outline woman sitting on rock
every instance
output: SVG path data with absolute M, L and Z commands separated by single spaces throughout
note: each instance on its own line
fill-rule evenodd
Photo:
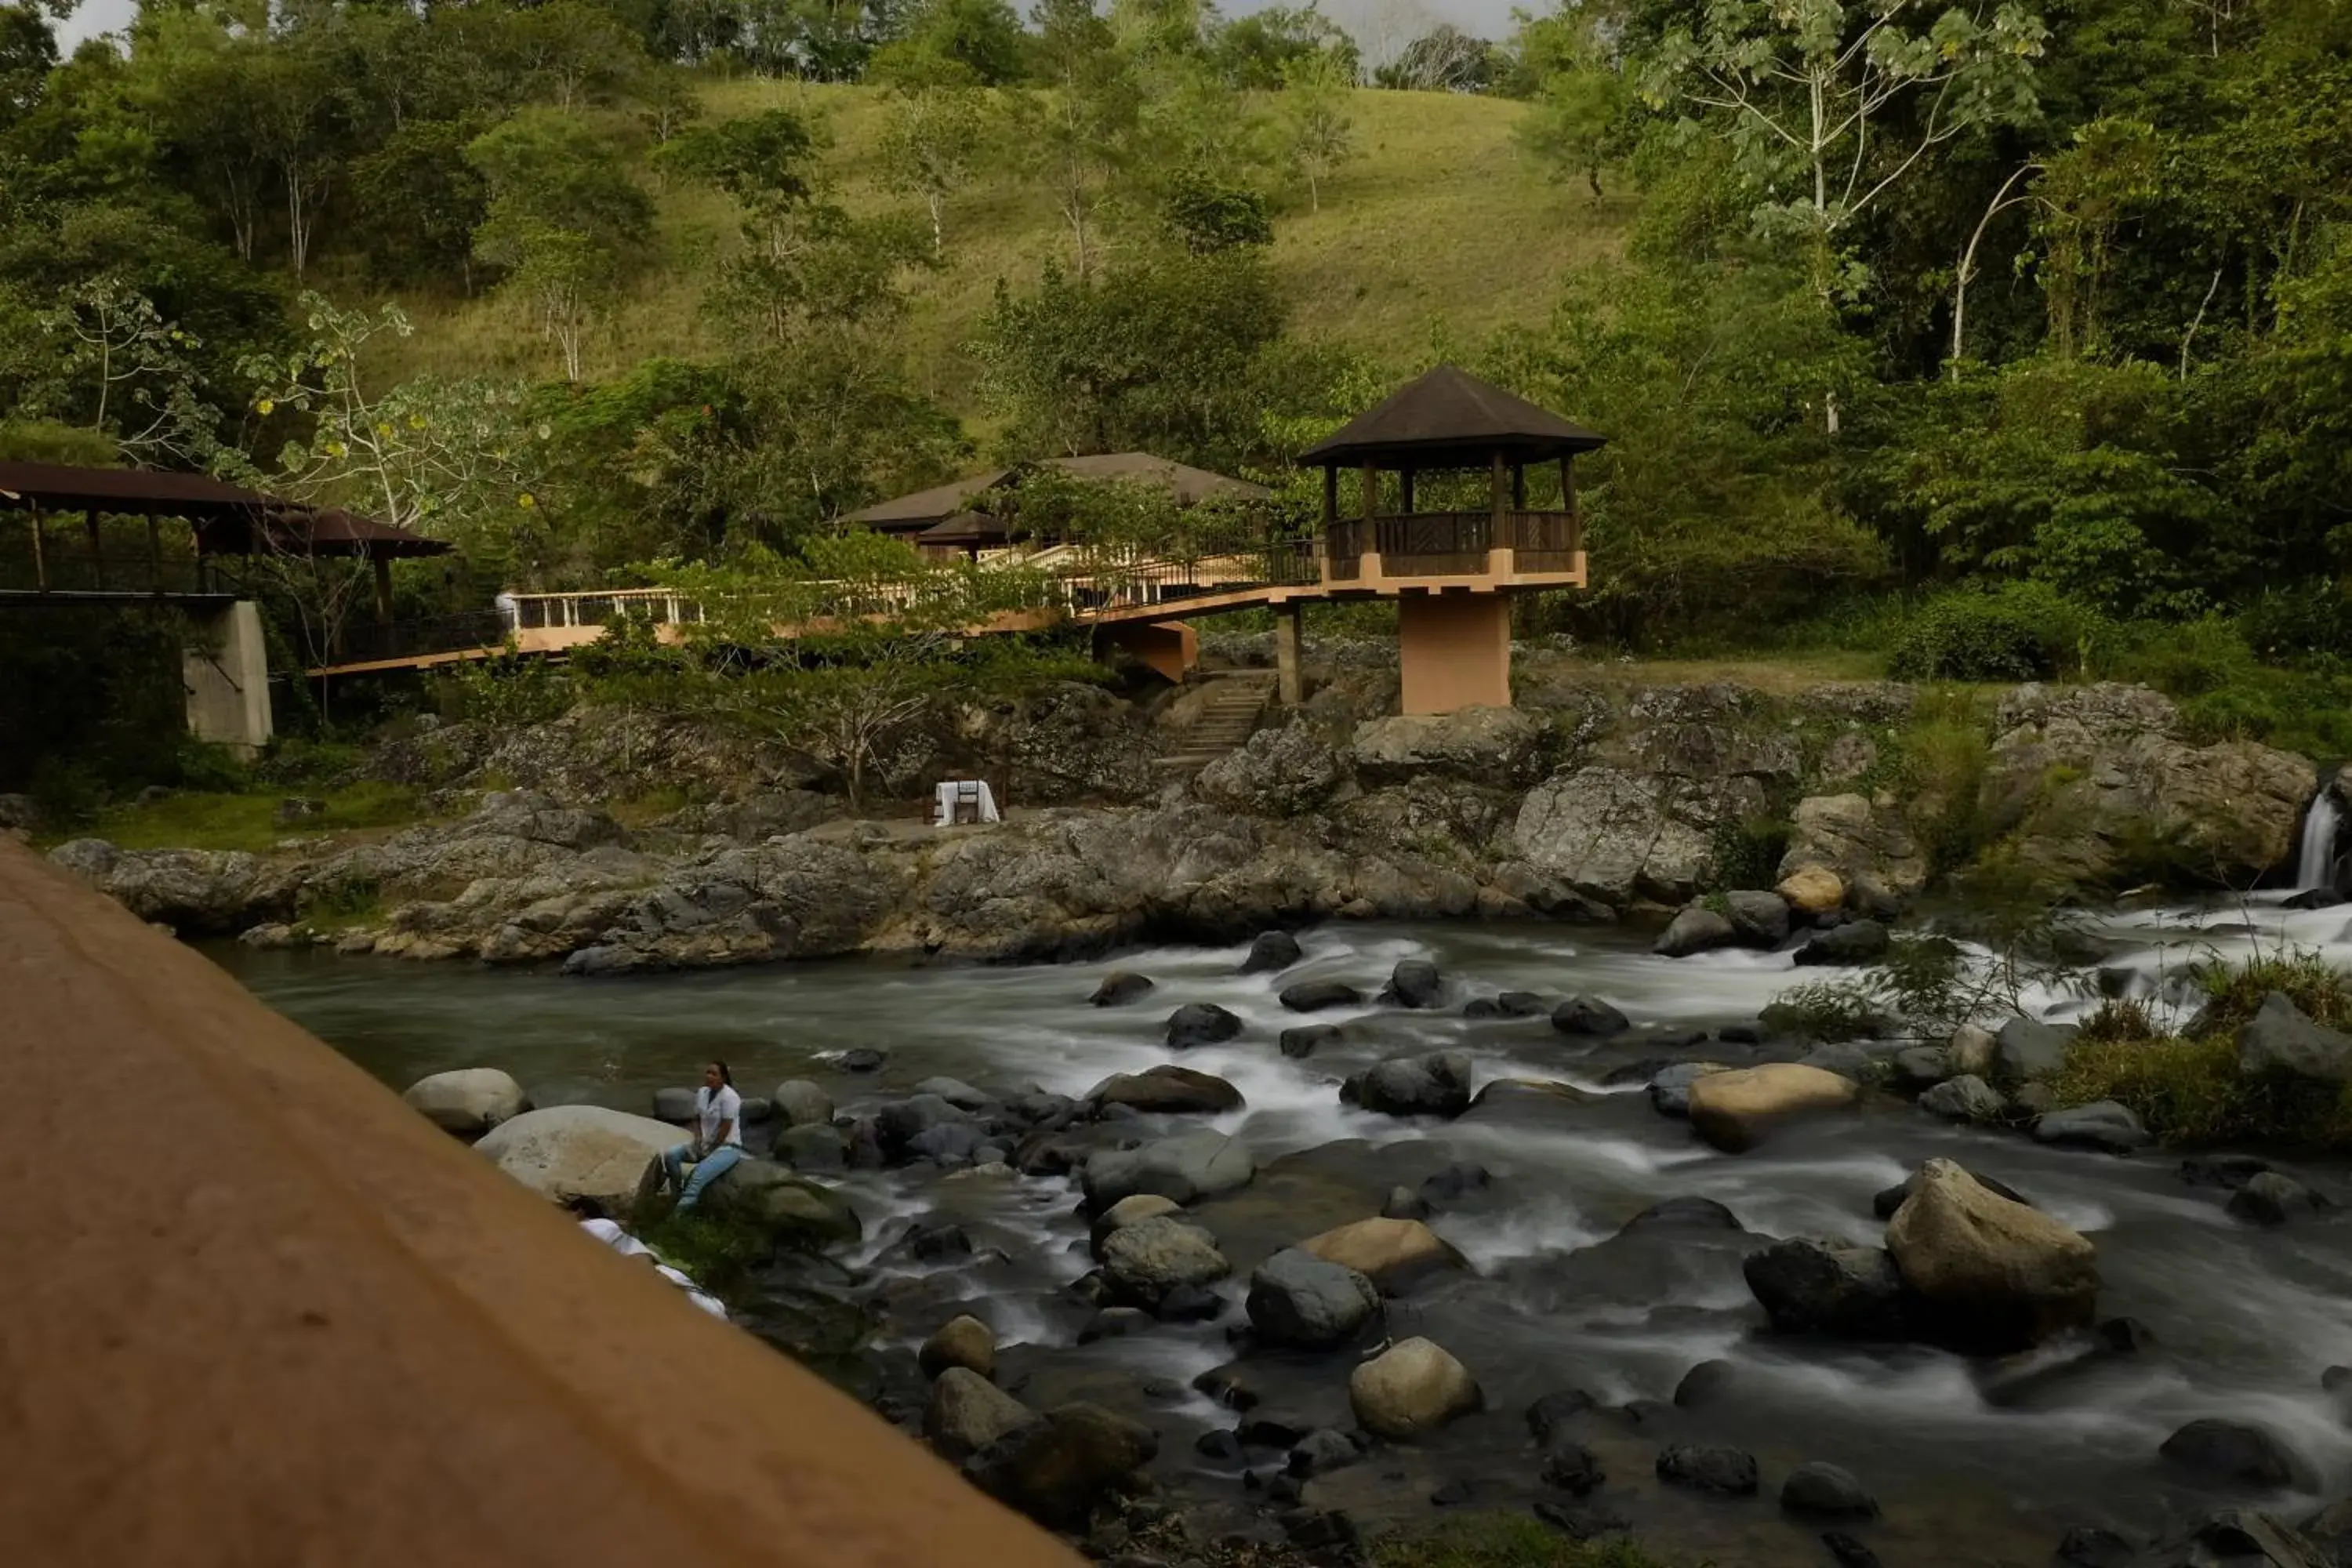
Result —
M 691 1142 L 673 1146 L 663 1154 L 666 1183 L 672 1185 L 683 1184 L 677 1207 L 678 1213 L 692 1212 L 707 1184 L 735 1164 L 742 1154 L 740 1129 L 741 1100 L 731 1084 L 731 1072 L 725 1062 L 714 1059 L 705 1067 L 704 1084 L 696 1093 L 697 1135 Z M 691 1176 L 684 1174 L 688 1163 L 693 1166 Z

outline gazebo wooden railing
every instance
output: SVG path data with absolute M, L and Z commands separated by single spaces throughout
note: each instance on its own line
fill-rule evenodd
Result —
M 1563 510 L 1510 510 L 1498 514 L 1489 511 L 1449 511 L 1334 521 L 1328 532 L 1327 575 L 1331 581 L 1354 582 L 1363 578 L 1362 556 L 1378 554 L 1382 576 L 1391 577 L 1486 576 L 1503 569 L 1494 552 L 1511 552 L 1510 570 L 1519 574 L 1564 574 L 1576 572 L 1581 545 L 1580 519 Z

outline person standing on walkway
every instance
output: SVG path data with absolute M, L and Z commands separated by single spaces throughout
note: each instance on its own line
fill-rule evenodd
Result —
M 667 1183 L 682 1186 L 677 1208 L 679 1213 L 692 1212 L 706 1186 L 743 1156 L 740 1131 L 741 1099 L 731 1084 L 731 1073 L 726 1062 L 715 1059 L 705 1067 L 704 1083 L 696 1095 L 697 1135 L 692 1142 L 673 1146 L 662 1155 Z M 693 1167 L 690 1177 L 684 1171 L 689 1163 Z

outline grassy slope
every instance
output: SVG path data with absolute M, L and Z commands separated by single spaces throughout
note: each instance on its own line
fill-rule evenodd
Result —
M 1460 353 L 1507 323 L 1540 321 L 1549 312 L 1564 269 L 1616 252 L 1632 209 L 1630 196 L 1594 205 L 1580 192 L 1554 184 L 1511 141 L 1520 104 L 1475 97 L 1364 90 L 1357 95 L 1354 118 L 1360 156 L 1325 186 L 1320 211 L 1309 211 L 1303 192 L 1277 216 L 1276 264 L 1294 288 L 1298 328 L 1346 341 L 1402 369 L 1419 363 L 1435 344 Z M 1045 191 L 1002 176 L 962 192 L 948 209 L 946 269 L 919 280 L 908 341 L 920 383 L 959 414 L 972 415 L 971 366 L 960 351 L 1001 278 L 1021 287 L 1050 258 L 1068 259 L 1068 238 Z M 614 323 L 593 346 L 590 374 L 605 377 L 651 354 L 712 354 L 719 338 L 698 307 L 711 261 L 734 244 L 734 217 L 724 197 L 676 184 L 658 190 L 657 260 L 634 283 Z M 396 373 L 555 374 L 555 352 L 505 300 L 406 300 L 420 330 L 404 348 Z M 869 208 L 887 203 L 865 169 L 883 119 L 878 95 L 862 88 L 740 79 L 709 84 L 704 92 L 711 117 L 722 119 L 783 103 L 816 112 L 834 136 L 829 158 L 850 205 Z

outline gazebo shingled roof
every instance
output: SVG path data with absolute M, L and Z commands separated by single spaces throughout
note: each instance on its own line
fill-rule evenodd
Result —
M 1370 462 L 1384 468 L 1440 467 L 1468 458 L 1486 459 L 1498 451 L 1519 462 L 1538 461 L 1597 449 L 1608 439 L 1450 364 L 1443 364 L 1414 379 L 1371 409 L 1300 455 L 1300 463 L 1332 467 Z
M 1035 468 L 1050 468 L 1081 479 L 1165 484 L 1181 505 L 1191 506 L 1218 496 L 1241 500 L 1265 500 L 1272 494 L 1263 487 L 1141 451 L 1045 458 L 988 471 L 875 504 L 848 514 L 844 521 L 887 533 L 919 533 L 941 524 L 971 509 L 974 500 L 985 491 L 1018 483 L 1022 476 Z

